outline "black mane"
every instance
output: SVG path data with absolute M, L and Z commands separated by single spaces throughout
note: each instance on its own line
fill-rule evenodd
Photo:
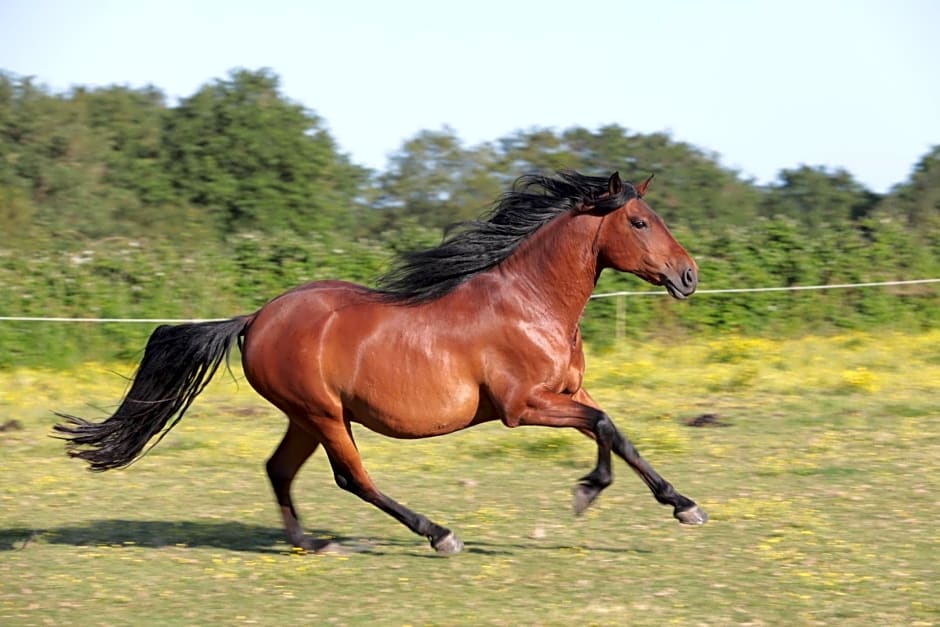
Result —
M 550 177 L 535 174 L 525 175 L 516 180 L 511 191 L 504 194 L 489 213 L 479 220 L 462 223 L 436 248 L 402 254 L 389 272 L 378 280 L 379 294 L 390 300 L 412 304 L 430 301 L 445 295 L 472 276 L 496 266 L 511 255 L 518 246 L 542 226 L 563 213 L 587 206 L 603 211 L 615 210 L 637 195 L 634 186 L 625 183 L 620 194 L 608 196 L 608 178 L 589 176 L 572 171 L 561 171 Z

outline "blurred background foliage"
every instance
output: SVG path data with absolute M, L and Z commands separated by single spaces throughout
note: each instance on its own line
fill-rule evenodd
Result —
M 380 173 L 355 164 L 334 141 L 320 116 L 283 96 L 275 73 L 238 69 L 172 104 L 158 87 L 75 88 L 58 94 L 26 77 L 0 73 L 0 316 L 207 318 L 248 312 L 297 283 L 330 277 L 371 284 L 398 251 L 435 245 L 448 225 L 479 216 L 521 173 L 570 168 L 601 175 L 618 169 L 627 181 L 658 173 L 648 199 L 699 262 L 702 288 L 781 286 L 940 277 L 940 146 L 933 147 L 913 167 L 909 177 L 882 195 L 868 189 L 843 170 L 808 165 L 781 171 L 776 181 L 763 186 L 722 165 L 717 155 L 660 133 L 642 134 L 614 124 L 600 128 L 528 129 L 475 146 L 466 146 L 451 128 L 425 130 L 406 140 Z M 937 326 L 940 288 L 923 285 L 884 289 L 712 296 L 702 295 L 683 303 L 648 297 L 592 300 L 584 320 L 585 338 L 598 348 L 612 343 L 615 328 L 634 338 L 733 331 L 757 335 L 820 333 L 846 328 L 920 329 Z M 1 322 L 0 367 L 22 364 L 64 365 L 88 359 L 136 358 L 153 325 L 77 325 Z M 645 289 L 636 277 L 604 273 L 597 291 Z

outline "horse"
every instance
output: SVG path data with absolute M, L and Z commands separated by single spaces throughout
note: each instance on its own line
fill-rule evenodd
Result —
M 460 552 L 464 543 L 449 529 L 391 499 L 377 487 L 363 466 L 351 429 L 352 422 L 391 438 L 427 438 L 498 420 L 507 427 L 536 426 L 576 429 L 596 442 L 597 462 L 572 490 L 575 515 L 581 515 L 612 482 L 611 454 L 620 457 L 641 477 L 659 503 L 670 506 L 680 524 L 705 524 L 708 515 L 655 471 L 582 385 L 585 361 L 579 323 L 602 269 L 628 272 L 665 289 L 674 299 L 686 299 L 697 289 L 698 266 L 644 199 L 652 177 L 637 185 L 622 181 L 618 173 L 599 177 L 571 171 L 523 175 L 494 203 L 489 213 L 448 233 L 437 247 L 402 254 L 374 288 L 336 280 L 315 281 L 284 292 L 253 313 L 224 320 L 158 326 L 150 336 L 130 387 L 114 413 L 99 424 L 60 412 L 54 435 L 66 440 L 67 454 L 86 461 L 93 472 L 124 467 L 139 457 L 153 437 L 155 446 L 179 421 L 237 343 L 245 376 L 252 388 L 289 418 L 285 435 L 265 465 L 290 544 L 304 550 L 321 551 L 325 542 L 305 536 L 291 494 L 291 483 L 301 467 L 320 445 L 326 451 L 336 484 L 393 517 L 444 555 Z

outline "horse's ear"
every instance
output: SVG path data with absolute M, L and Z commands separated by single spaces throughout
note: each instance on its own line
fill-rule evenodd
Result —
M 623 193 L 623 184 L 618 171 L 615 171 L 610 177 L 608 181 L 608 192 L 611 197 L 618 196 Z
M 644 182 L 637 185 L 635 187 L 638 197 L 642 198 L 646 194 L 649 185 L 653 178 L 654 178 L 655 174 L 651 174 Z

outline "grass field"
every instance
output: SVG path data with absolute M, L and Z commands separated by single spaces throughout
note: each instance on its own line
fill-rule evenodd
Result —
M 53 409 L 98 417 L 120 397 L 129 365 L 89 365 L 73 371 L 14 370 L 0 373 L 0 424 L 15 418 L 21 427 L 0 431 L 0 625 L 364 624 L 388 625 L 461 624 L 734 624 L 933 625 L 940 617 L 940 332 L 916 335 L 852 335 L 779 341 L 740 338 L 628 345 L 588 359 L 588 387 L 657 470 L 711 513 L 711 522 L 699 528 L 680 527 L 622 462 L 615 466 L 617 480 L 582 519 L 572 517 L 569 489 L 594 463 L 594 444 L 576 433 L 489 425 L 435 440 L 400 442 L 357 431 L 365 463 L 383 491 L 459 533 L 467 547 L 465 553 L 445 559 L 391 519 L 336 487 L 322 451 L 308 463 L 293 490 L 308 531 L 340 541 L 344 554 L 294 554 L 286 544 L 262 466 L 287 423 L 247 387 L 221 374 L 159 448 L 127 470 L 94 475 L 64 456 L 62 443 L 49 437 Z M 723 427 L 692 428 L 684 422 L 705 413 L 717 414 Z

